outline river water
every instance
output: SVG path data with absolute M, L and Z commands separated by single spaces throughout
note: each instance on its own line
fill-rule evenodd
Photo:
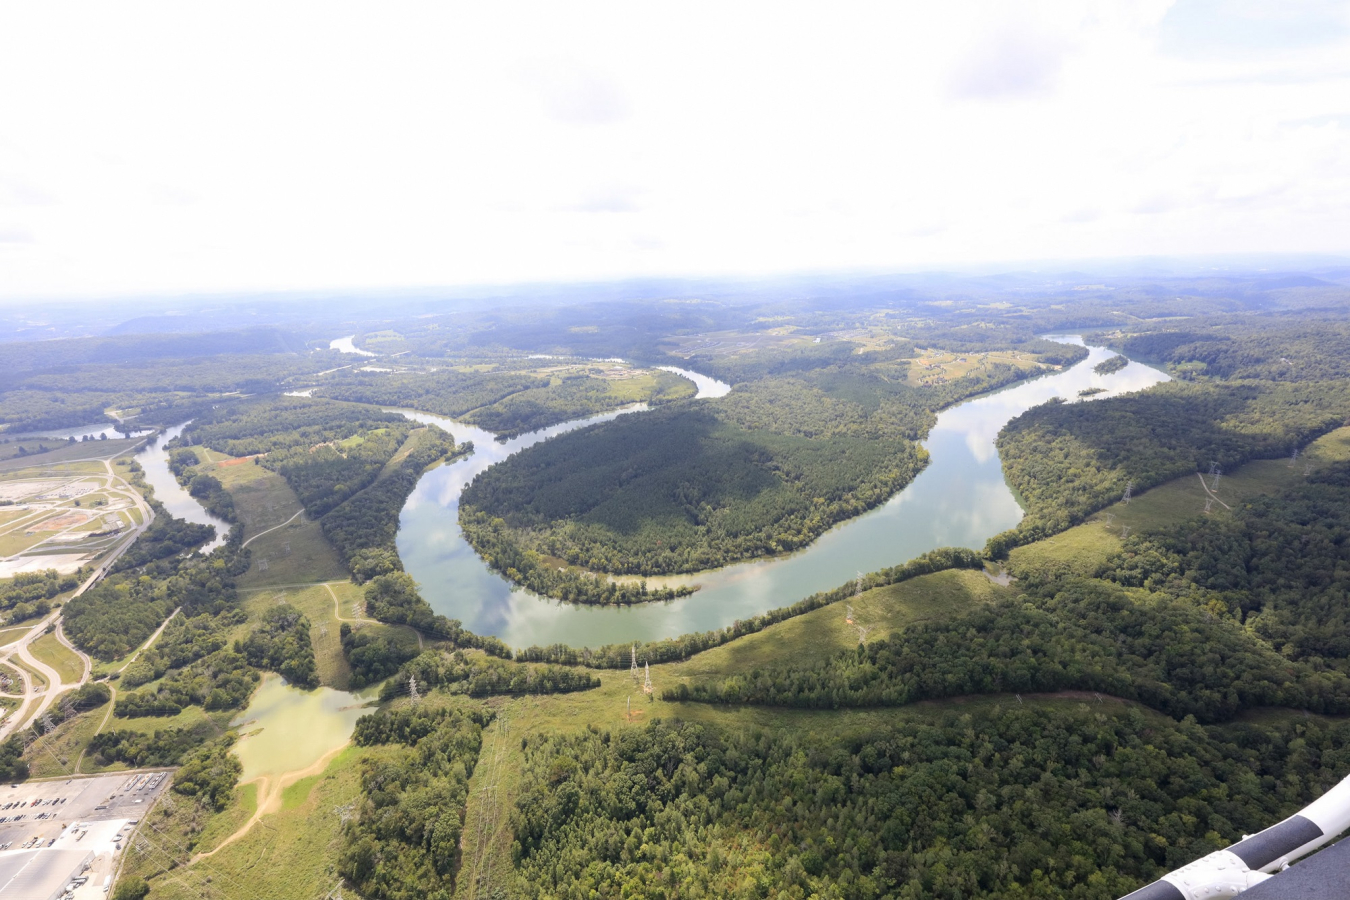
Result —
M 144 471 L 144 478 L 154 490 L 155 497 L 168 511 L 172 516 L 194 523 L 215 526 L 216 537 L 201 548 L 200 552 L 207 554 L 224 543 L 231 527 L 228 523 L 211 514 L 177 482 L 168 465 L 168 451 L 164 448 L 167 443 L 181 434 L 187 423 L 170 428 L 136 453 L 135 457 Z
M 1103 388 L 1093 399 L 1139 390 L 1168 379 L 1163 372 L 1134 362 L 1116 373 L 1098 376 L 1091 367 L 1114 354 L 1104 348 L 1090 347 L 1088 359 L 1068 369 L 969 400 L 943 412 L 925 442 L 931 463 L 913 482 L 879 508 L 835 527 L 807 548 L 787 556 L 745 563 L 693 575 L 648 579 L 649 585 L 699 584 L 695 595 L 670 602 L 628 607 L 597 607 L 565 604 L 515 587 L 487 567 L 464 539 L 456 520 L 460 491 L 479 472 L 526 447 L 558 434 L 644 408 L 640 405 L 619 412 L 566 423 L 499 444 L 489 432 L 434 415 L 406 412 L 412 419 L 441 426 L 459 441 L 472 440 L 477 450 L 470 458 L 436 468 L 424 475 L 402 511 L 396 545 L 405 565 L 434 609 L 479 634 L 495 635 L 514 647 L 556 643 L 588 647 L 633 640 L 652 640 L 714 629 L 844 583 L 857 575 L 900 563 L 942 545 L 982 548 L 988 538 L 1017 524 L 1024 514 L 1003 476 L 994 441 L 1003 424 L 1031 407 L 1057 396 L 1076 402 L 1081 389 Z M 720 396 L 730 388 L 701 375 L 699 397 Z M 1053 339 L 1082 345 L 1081 337 L 1061 334 Z

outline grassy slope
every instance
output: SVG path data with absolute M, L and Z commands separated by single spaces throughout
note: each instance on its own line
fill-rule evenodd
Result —
M 218 478 L 234 499 L 237 512 L 245 527 L 245 541 L 262 534 L 248 544 L 253 560 L 252 568 L 239 581 L 241 588 L 347 579 L 347 572 L 317 525 L 302 514 L 283 527 L 264 534 L 269 529 L 291 520 L 301 509 L 300 501 L 281 476 L 251 462 L 223 465 L 217 461 L 199 467 Z M 269 567 L 263 572 L 260 562 L 265 558 Z
M 1012 550 L 1007 567 L 1015 574 L 1070 572 L 1089 576 L 1113 553 L 1120 549 L 1122 530 L 1127 527 L 1130 533 L 1169 526 L 1202 514 L 1209 495 L 1197 475 L 1186 475 L 1134 497 L 1129 504 L 1118 502 L 1093 515 L 1088 521 L 1044 540 Z M 1350 427 L 1342 427 L 1314 441 L 1294 466 L 1287 460 L 1259 460 L 1247 464 L 1220 479 L 1214 496 L 1232 508 L 1255 496 L 1273 493 L 1304 480 L 1305 467 L 1350 459 Z M 1215 501 L 1209 514 L 1213 516 L 1231 516 L 1231 512 Z
M 54 633 L 49 633 L 32 642 L 28 647 L 35 659 L 55 669 L 64 684 L 76 684 L 83 674 L 83 663 L 77 655 L 60 643 Z
M 356 800 L 359 789 L 359 762 L 366 751 L 348 750 L 336 757 L 322 775 L 301 780 L 284 793 L 283 809 L 213 856 L 189 866 L 182 865 L 197 851 L 216 847 L 252 814 L 257 799 L 252 785 L 237 790 L 235 802 L 226 811 L 197 822 L 194 846 L 189 849 L 185 839 L 192 826 L 191 803 L 178 797 L 168 817 L 156 811 L 147 822 L 160 828 L 149 834 L 156 848 L 128 859 L 127 872 L 149 876 L 164 873 L 172 861 L 176 868 L 153 881 L 152 900 L 197 900 L 202 897 L 265 897 L 277 900 L 323 897 L 338 884 L 331 870 L 340 832 L 340 820 L 333 810 Z

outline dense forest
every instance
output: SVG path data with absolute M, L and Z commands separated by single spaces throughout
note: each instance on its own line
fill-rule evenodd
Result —
M 784 353 L 737 358 L 722 374 L 739 380 L 733 392 L 720 399 L 682 403 L 574 431 L 525 450 L 479 475 L 463 493 L 459 517 L 469 542 L 494 569 L 537 592 L 574 602 L 620 603 L 661 597 L 622 596 L 556 564 L 555 559 L 594 572 L 641 575 L 691 572 L 804 547 L 835 523 L 879 505 L 910 481 L 926 462 L 925 452 L 915 444 L 933 426 L 936 410 L 963 398 L 1026 377 L 1031 370 L 1001 363 L 984 363 L 969 374 L 932 386 L 915 387 L 907 382 L 910 348 L 906 345 L 861 354 L 853 343 L 833 342 Z
M 165 557 L 145 564 L 134 570 L 121 571 L 99 582 L 80 596 L 67 603 L 63 612 L 66 633 L 75 644 L 98 659 L 109 660 L 123 656 L 142 643 L 174 609 L 181 607 L 188 615 L 223 612 L 235 602 L 234 578 L 247 569 L 247 557 L 230 542 L 207 556 Z M 161 515 L 154 524 L 174 527 L 170 523 L 187 524 Z M 132 555 L 151 530 L 147 531 L 124 557 Z
M 120 418 L 138 426 L 174 426 L 242 394 L 275 392 L 290 380 L 332 368 L 340 354 L 329 350 L 306 351 L 299 339 L 273 329 L 256 330 L 196 335 L 145 335 L 9 344 L 15 364 L 0 374 L 0 426 L 15 433 L 108 423 L 110 431 Z
M 358 491 L 324 515 L 320 521 L 325 536 L 337 551 L 358 585 L 376 576 L 402 570 L 395 542 L 400 512 L 426 469 L 440 460 L 452 460 L 473 451 L 472 442 L 456 447 L 453 437 L 434 425 L 412 431 L 404 448 L 387 466 L 374 483 Z
M 1131 356 L 1165 364 L 1182 377 L 1194 379 L 1249 379 L 1280 382 L 1323 381 L 1350 377 L 1350 326 L 1344 319 L 1283 313 L 1258 317 L 1211 317 L 1190 322 L 1180 329 L 1132 333 L 1114 332 L 1103 336 Z
M 756 897 L 933 900 L 1052 897 L 1110 900 L 1294 812 L 1350 768 L 1350 725 L 1315 721 L 1279 726 L 1202 726 L 1152 717 L 1135 710 L 1107 715 L 1084 704 L 1072 710 L 1023 709 L 1014 704 L 911 721 L 883 730 L 813 736 L 656 721 L 641 729 L 530 736 L 523 782 L 512 819 L 518 878 L 512 888 L 523 897 Z
M 55 570 L 47 570 L 39 572 L 20 573 L 0 582 L 0 612 L 7 613 L 6 621 L 13 623 L 44 615 L 51 610 L 51 601 L 63 593 L 74 589 L 79 585 L 81 573 L 62 575 Z
M 695 389 L 690 381 L 666 372 L 653 371 L 616 379 L 596 377 L 600 370 L 574 369 L 556 375 L 516 371 L 480 371 L 441 368 L 431 372 L 355 373 L 317 387 L 315 396 L 421 410 L 465 421 L 505 438 L 512 437 L 566 421 L 607 412 L 638 401 L 656 405 L 693 396 Z M 541 362 L 513 360 L 511 364 L 517 368 L 524 362 Z
M 1272 496 L 1257 497 L 1237 508 L 1232 517 L 1203 517 L 1162 531 L 1132 535 L 1101 575 L 1118 583 L 1167 595 L 1227 620 L 1240 623 L 1292 661 L 1350 671 L 1350 463 L 1327 465 L 1305 477 L 1307 481 Z
M 297 609 L 289 604 L 281 603 L 270 608 L 262 615 L 260 624 L 242 644 L 242 653 L 252 666 L 280 673 L 290 684 L 303 688 L 319 687 L 315 658 L 311 641 L 309 620 Z
M 362 799 L 355 818 L 348 824 L 338 862 L 338 871 L 369 900 L 451 900 L 460 863 L 460 842 L 469 783 L 482 743 L 482 730 L 492 715 L 480 710 L 430 709 L 423 705 L 365 716 L 358 722 L 352 739 L 358 746 L 385 748 L 385 752 L 369 755 L 362 761 Z

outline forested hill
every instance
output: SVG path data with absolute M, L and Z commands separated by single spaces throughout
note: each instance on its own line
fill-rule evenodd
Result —
M 314 390 L 315 396 L 412 409 L 439 414 L 479 426 L 505 439 L 567 421 L 607 412 L 640 402 L 656 405 L 694 396 L 695 388 L 688 380 L 664 371 L 618 366 L 605 367 L 583 360 L 490 360 L 465 360 L 463 365 L 446 368 L 443 362 L 392 372 L 352 372 L 331 378 Z
M 867 351 L 853 344 L 811 344 L 798 351 L 737 357 L 734 365 L 742 375 L 733 391 L 721 399 L 680 403 L 566 434 L 532 447 L 479 475 L 463 494 L 459 520 L 475 549 L 494 567 L 537 591 L 585 603 L 597 599 L 574 592 L 551 558 L 594 571 L 650 575 L 696 571 L 804 547 L 832 525 L 879 505 L 910 481 L 926 462 L 916 443 L 931 428 L 938 408 L 1044 370 L 1038 364 L 1011 356 L 961 358 L 962 373 L 950 378 L 926 376 L 927 369 L 913 369 L 913 348 L 904 341 Z
M 1001 432 L 997 444 L 1007 477 L 1026 503 L 1028 515 L 1017 528 L 992 539 L 987 550 L 998 557 L 1011 547 L 1058 532 L 1120 497 L 1130 485 L 1135 493 L 1187 473 L 1229 468 L 1247 460 L 1285 456 L 1350 419 L 1350 327 L 1343 323 L 1259 322 L 1232 319 L 1205 331 L 1173 330 L 1105 337 L 1123 348 L 1165 360 L 1177 380 L 1139 394 L 1077 404 L 1050 404 L 1035 408 L 1010 422 Z

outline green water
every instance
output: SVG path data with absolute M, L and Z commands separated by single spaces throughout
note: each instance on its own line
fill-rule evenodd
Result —
M 368 711 L 366 699 L 354 694 L 326 688 L 306 691 L 290 686 L 280 676 L 270 675 L 265 678 L 246 709 L 232 723 L 244 736 L 236 744 L 234 750 L 243 765 L 242 783 L 261 776 L 276 776 L 308 767 L 349 740 L 357 719 Z

